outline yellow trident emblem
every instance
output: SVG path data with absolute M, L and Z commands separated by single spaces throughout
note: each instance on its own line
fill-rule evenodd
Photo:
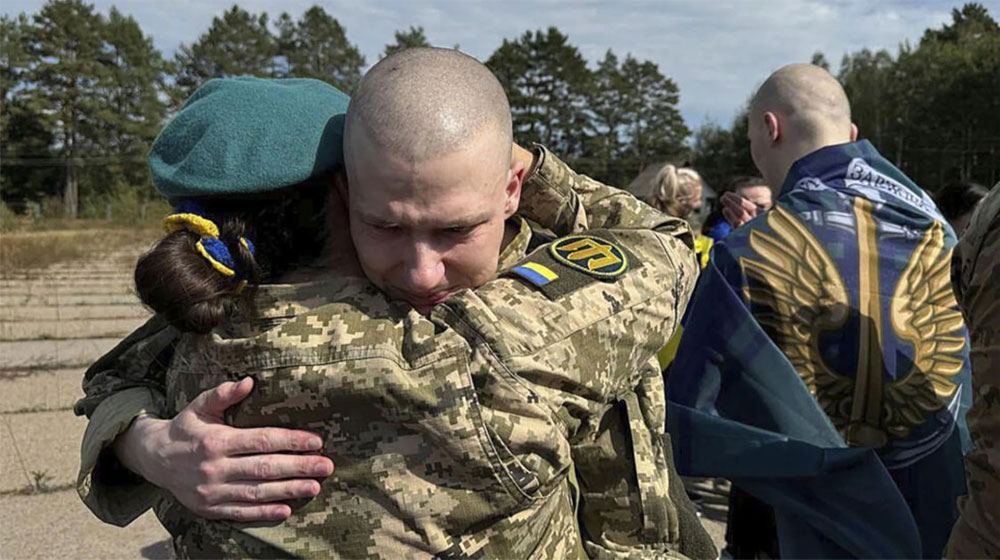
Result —
M 592 275 L 607 278 L 615 277 L 621 274 L 627 269 L 628 261 L 624 252 L 614 244 L 595 237 L 578 235 L 563 238 L 553 243 L 550 248 L 550 252 L 557 261 Z

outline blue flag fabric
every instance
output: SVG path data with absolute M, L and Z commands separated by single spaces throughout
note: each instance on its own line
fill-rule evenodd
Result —
M 875 452 L 869 449 L 848 449 L 793 367 L 749 313 L 747 309 L 710 260 L 696 290 L 677 356 L 670 370 L 668 386 L 668 428 L 674 443 L 674 458 L 678 471 L 688 476 L 723 476 L 775 508 L 782 557 L 792 558 L 912 558 L 922 556 L 919 535 L 909 509 Z
M 727 477 L 776 508 L 782 553 L 793 556 L 908 557 L 939 554 L 954 517 L 943 507 L 965 491 L 958 440 L 969 442 L 963 414 L 971 399 L 967 333 L 950 286 L 949 261 L 955 237 L 928 196 L 865 141 L 822 148 L 792 166 L 775 208 L 735 231 L 716 247 L 689 308 L 676 360 L 669 370 L 668 393 L 677 467 L 684 474 Z M 915 520 L 920 539 L 912 540 Z

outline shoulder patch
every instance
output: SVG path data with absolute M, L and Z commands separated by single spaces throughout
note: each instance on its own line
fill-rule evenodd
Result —
M 629 259 L 624 250 L 614 243 L 597 237 L 586 235 L 571 235 L 559 239 L 551 243 L 549 247 L 549 252 L 556 261 L 592 276 L 602 279 L 614 279 L 625 273 L 629 266 Z
M 546 247 L 540 247 L 516 266 L 506 271 L 507 275 L 515 277 L 530 284 L 554 300 L 596 282 L 615 282 L 629 270 L 641 268 L 642 262 L 624 247 L 609 232 L 595 232 L 587 235 L 572 235 L 555 240 Z
M 558 279 L 558 275 L 549 268 L 539 263 L 531 262 L 527 262 L 514 268 L 511 271 L 539 287 L 543 286 L 554 280 Z

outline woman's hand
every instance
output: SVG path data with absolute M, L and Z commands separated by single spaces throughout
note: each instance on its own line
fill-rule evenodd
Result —
M 289 454 L 283 452 L 318 452 L 324 445 L 320 437 L 309 432 L 276 428 L 239 429 L 226 425 L 223 419 L 225 410 L 246 398 L 253 388 L 253 379 L 246 378 L 238 382 L 228 382 L 202 393 L 173 419 L 163 420 L 141 415 L 114 442 L 113 449 L 122 464 L 152 483 L 169 491 L 184 505 L 196 514 L 209 519 L 223 519 L 243 522 L 258 521 L 281 521 L 289 517 L 292 509 L 282 501 L 316 497 L 320 490 L 320 483 L 313 479 L 328 476 L 333 472 L 333 462 L 324 456 Z

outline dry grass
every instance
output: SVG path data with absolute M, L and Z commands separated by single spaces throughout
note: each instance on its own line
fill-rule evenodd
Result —
M 107 228 L 107 222 L 88 223 L 82 220 L 76 220 L 65 225 L 71 229 L 33 228 L 22 230 L 0 232 L 0 277 L 46 267 L 56 263 L 93 258 L 105 259 L 117 252 L 128 249 L 147 248 L 162 235 L 162 229 L 152 224 L 128 228 Z

